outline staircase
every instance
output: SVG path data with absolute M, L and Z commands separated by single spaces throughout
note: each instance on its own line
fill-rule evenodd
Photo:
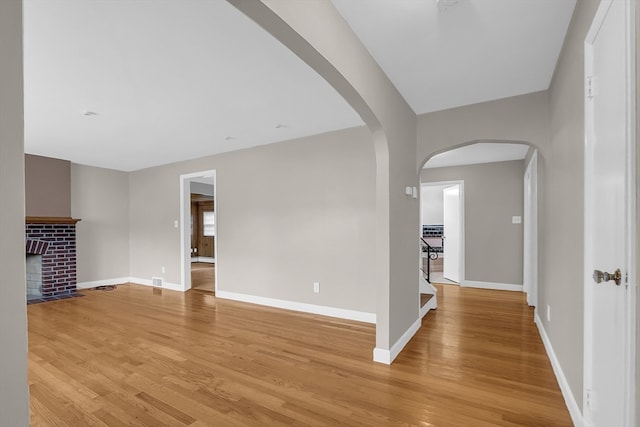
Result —
M 423 272 L 420 269 L 420 282 L 419 286 L 420 294 L 420 318 L 422 318 L 426 315 L 428 311 L 437 308 L 437 300 L 436 296 L 437 292 L 436 288 L 424 278 Z
M 438 254 L 427 242 L 424 238 L 420 237 L 419 239 L 421 255 L 427 261 L 426 269 L 422 267 L 419 270 L 419 282 L 420 304 L 420 318 L 423 318 L 427 313 L 429 311 L 437 308 L 437 300 L 436 296 L 437 292 L 436 288 L 430 283 L 430 274 L 431 270 L 430 265 L 431 261 L 438 258 Z

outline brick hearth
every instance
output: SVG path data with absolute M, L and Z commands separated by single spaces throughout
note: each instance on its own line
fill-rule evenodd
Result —
M 32 218 L 27 218 L 26 229 L 26 254 L 38 254 L 42 256 L 42 298 L 61 297 L 76 293 L 76 224 L 77 220 L 69 218 Z

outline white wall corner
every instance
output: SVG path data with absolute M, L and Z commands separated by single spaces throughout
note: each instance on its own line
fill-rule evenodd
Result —
M 484 289 L 501 290 L 514 291 L 523 292 L 523 284 L 510 284 L 504 283 L 486 282 L 466 280 L 462 280 L 460 283 L 460 286 L 464 287 L 479 288 Z
M 373 361 L 376 362 L 389 365 L 391 364 L 391 354 L 390 350 L 383 349 L 375 347 L 373 351 Z
M 420 328 L 422 319 L 418 318 L 404 333 L 389 350 L 377 348 L 374 348 L 373 355 L 373 360 L 376 362 L 390 365 Z
M 575 427 L 583 427 L 583 417 L 579 406 L 573 394 L 559 362 L 540 318 L 536 312 L 535 317 L 535 323 L 537 327 L 554 372 L 567 407 L 569 411 L 572 421 Z
M 333 307 L 310 304 L 250 295 L 219 290 L 215 292 L 217 298 L 239 301 L 278 308 L 338 318 L 376 324 L 376 314 L 352 310 Z

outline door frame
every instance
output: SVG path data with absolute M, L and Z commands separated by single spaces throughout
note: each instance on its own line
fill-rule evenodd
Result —
M 636 200 L 636 88 L 635 21 L 636 17 L 635 0 L 625 0 L 627 26 L 625 27 L 628 43 L 626 51 L 627 69 L 625 83 L 627 87 L 626 148 L 627 152 L 625 208 L 627 217 L 626 229 L 628 237 L 625 262 L 627 267 L 628 292 L 626 296 L 623 331 L 623 338 L 626 342 L 624 368 L 625 376 L 628 380 L 624 385 L 624 427 L 634 427 L 636 416 L 635 412 L 636 394 L 636 322 L 637 274 L 636 253 L 637 249 Z M 596 368 L 593 364 L 590 350 L 593 346 L 592 327 L 594 320 L 590 308 L 593 302 L 593 286 L 589 281 L 592 271 L 591 258 L 594 248 L 588 236 L 590 215 L 587 208 L 593 202 L 589 188 L 591 184 L 594 169 L 601 166 L 588 154 L 591 146 L 591 134 L 592 113 L 589 103 L 585 102 L 584 118 L 585 146 L 584 167 L 585 207 L 584 272 L 584 335 L 583 398 L 583 422 L 589 422 L 584 416 L 589 397 L 588 390 L 592 373 Z M 585 98 L 588 90 L 587 76 L 591 76 L 593 59 L 592 44 L 603 22 L 609 8 L 614 0 L 602 0 L 592 22 L 584 43 L 584 54 Z
M 462 284 L 465 279 L 465 218 L 464 195 L 464 180 L 452 180 L 450 181 L 420 182 L 421 191 L 423 187 L 435 186 L 444 187 L 455 185 L 459 185 L 460 193 L 459 191 L 460 203 L 460 231 L 459 254 L 459 280 L 458 285 Z M 420 201 L 420 223 L 422 223 L 422 198 Z M 422 224 L 420 224 L 420 237 L 422 234 Z M 422 195 L 422 190 L 419 194 Z
M 538 195 L 537 186 L 538 182 L 537 171 L 537 150 L 534 150 L 526 167 L 524 177 L 524 230 L 523 238 L 524 242 L 523 259 L 523 290 L 527 296 L 527 302 L 529 306 L 537 307 L 538 281 Z
M 443 196 L 443 228 L 444 246 L 443 275 L 444 279 L 461 284 L 460 270 L 462 246 L 462 234 L 463 232 L 461 224 L 462 220 L 461 215 L 462 206 L 461 205 L 461 187 L 458 183 L 442 188 Z M 446 249 L 452 245 L 455 245 L 456 250 Z M 447 225 L 452 225 L 452 229 L 447 232 Z M 450 256 L 447 254 L 455 254 Z
M 216 226 L 216 235 L 214 241 L 215 267 L 214 272 L 214 292 L 217 293 L 218 287 L 219 255 L 218 250 L 218 220 L 217 215 L 218 211 L 217 188 L 216 170 L 210 170 L 180 175 L 180 250 L 181 280 L 182 290 L 187 292 L 191 287 L 191 253 L 189 249 L 191 248 L 191 231 L 190 216 L 191 204 L 190 195 L 191 193 L 190 184 L 193 178 L 213 178 L 214 188 L 214 214 Z

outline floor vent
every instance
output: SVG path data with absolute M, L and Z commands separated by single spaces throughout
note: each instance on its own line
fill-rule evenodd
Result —
M 152 277 L 152 285 L 155 287 L 162 287 L 163 285 L 163 279 L 158 277 Z

